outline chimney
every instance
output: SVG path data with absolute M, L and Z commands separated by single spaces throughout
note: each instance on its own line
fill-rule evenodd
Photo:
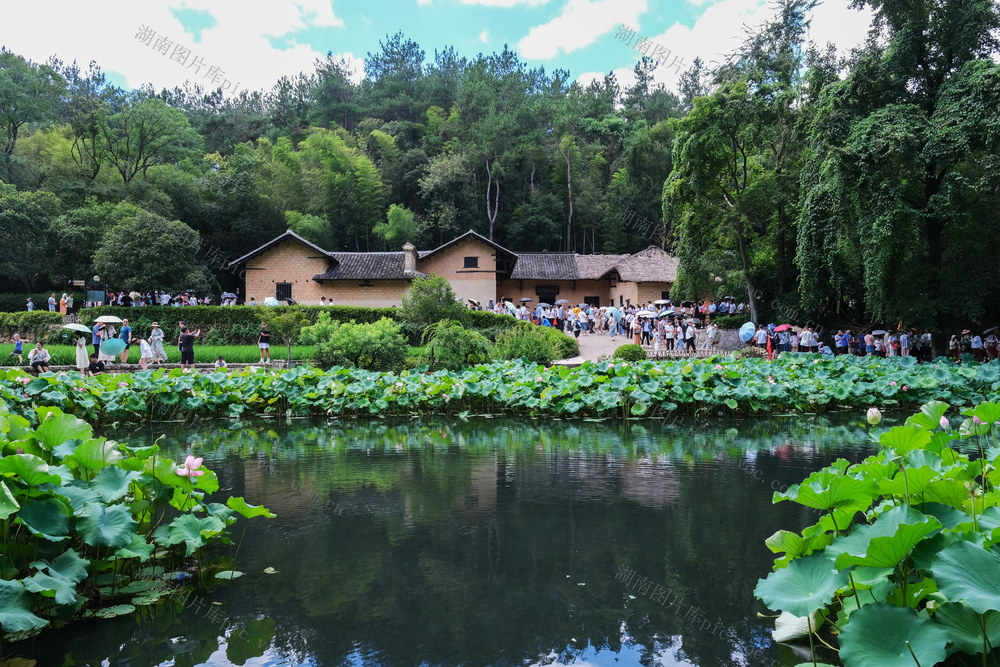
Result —
M 417 253 L 416 248 L 411 243 L 407 242 L 403 247 L 404 259 L 404 274 L 408 274 L 416 271 Z

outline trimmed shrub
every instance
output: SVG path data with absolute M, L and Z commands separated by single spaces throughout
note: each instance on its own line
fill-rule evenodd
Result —
M 327 340 L 321 342 L 316 346 L 312 360 L 315 365 L 325 368 L 336 366 L 351 366 L 376 371 L 402 371 L 409 350 L 397 324 L 388 318 L 383 318 L 374 323 L 364 324 L 349 322 L 340 324 Z
M 618 347 L 613 354 L 612 358 L 625 360 L 626 361 L 641 361 L 647 359 L 647 353 L 640 345 L 632 344 L 625 344 Z
M 333 335 L 339 327 L 340 323 L 333 320 L 329 312 L 324 311 L 319 313 L 315 323 L 302 329 L 299 338 L 299 343 L 305 345 L 316 345 L 320 343 L 331 339 Z
M 492 352 L 490 342 L 480 333 L 465 329 L 460 322 L 453 320 L 445 320 L 428 326 L 424 334 L 427 356 L 431 369 L 460 370 L 465 364 L 478 364 L 488 362 Z
M 419 324 L 430 324 L 446 320 L 456 320 L 463 323 L 468 321 L 468 313 L 472 312 L 456 300 L 456 296 L 449 282 L 444 277 L 431 275 L 413 280 L 408 291 L 403 295 L 399 318 L 403 321 Z
M 512 328 L 498 335 L 494 347 L 494 357 L 501 359 L 515 359 L 520 358 L 532 363 L 548 365 L 560 354 L 551 336 L 542 331 L 546 327 L 535 327 L 529 328 Z
M 711 317 L 711 322 L 716 324 L 719 329 L 739 329 L 745 322 L 749 321 L 749 313 L 742 315 L 724 315 Z
M 11 338 L 14 333 L 19 333 L 24 337 L 30 338 L 33 342 L 41 338 L 44 339 L 54 332 L 54 328 L 64 324 L 64 317 L 57 312 L 46 311 L 27 311 L 4 313 L 0 313 L 0 334 L 5 340 Z
M 576 338 L 566 334 L 559 330 L 554 328 L 534 325 L 525 323 L 525 326 L 531 327 L 539 330 L 552 342 L 556 349 L 558 358 L 563 359 L 574 357 L 579 355 L 579 344 Z

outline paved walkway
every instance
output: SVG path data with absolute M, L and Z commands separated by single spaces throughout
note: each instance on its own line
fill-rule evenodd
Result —
M 593 334 L 581 333 L 579 340 L 580 355 L 574 357 L 553 362 L 557 365 L 576 366 L 586 361 L 597 362 L 601 356 L 610 357 L 618 346 L 633 342 L 632 337 L 619 335 L 613 340 L 606 334 Z M 731 350 L 716 348 L 708 350 L 697 349 L 695 354 L 689 353 L 683 353 L 661 349 L 658 354 L 654 352 L 651 346 L 644 346 L 650 358 L 661 359 L 687 358 L 692 356 L 703 357 L 731 353 Z

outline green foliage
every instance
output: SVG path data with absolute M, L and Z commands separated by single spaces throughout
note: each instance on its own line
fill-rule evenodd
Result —
M 509 329 L 497 335 L 494 346 L 494 357 L 500 359 L 522 359 L 530 363 L 549 365 L 555 359 L 560 356 L 551 336 L 547 335 L 545 331 L 548 327 L 540 327 L 532 325 L 531 328 L 520 328 Z
M 287 361 L 291 363 L 291 355 L 292 345 L 304 327 L 308 326 L 309 322 L 301 310 L 293 308 L 282 312 L 274 312 L 265 308 L 262 315 L 263 319 L 268 325 L 273 333 L 277 335 L 286 345 L 288 354 Z
M 387 214 L 387 221 L 376 224 L 373 230 L 374 234 L 384 239 L 389 248 L 393 250 L 400 249 L 406 242 L 415 242 L 418 232 L 418 225 L 414 217 L 414 213 L 405 207 L 393 203 L 389 208 Z
M 352 321 L 341 324 L 329 334 L 329 338 L 319 341 L 314 351 L 313 362 L 322 368 L 330 368 L 336 366 L 347 366 L 376 371 L 400 371 L 408 352 L 408 346 L 399 329 L 399 325 L 388 318 L 383 318 L 371 324 L 357 324 Z
M 711 318 L 711 322 L 717 325 L 719 329 L 739 329 L 748 319 L 746 315 L 723 315 L 721 316 L 714 316 Z
M 622 345 L 616 348 L 612 356 L 613 358 L 628 361 L 641 361 L 647 359 L 647 354 L 642 346 L 630 343 Z
M 338 328 L 340 323 L 333 320 L 329 311 L 324 310 L 318 314 L 314 324 L 304 327 L 301 331 L 299 338 L 299 342 L 304 345 L 316 345 L 321 342 L 330 340 Z
M 5 547 L 0 562 L 4 580 L 0 582 L 0 627 L 4 633 L 38 630 L 55 618 L 65 619 L 84 612 L 94 615 L 97 604 L 106 606 L 96 614 L 117 614 L 109 604 L 130 594 L 130 582 L 138 582 L 144 568 L 154 566 L 153 550 L 179 557 L 174 545 L 184 544 L 183 556 L 193 556 L 213 541 L 227 540 L 228 526 L 236 520 L 231 513 L 221 514 L 211 508 L 206 497 L 219 489 L 215 474 L 199 466 L 200 477 L 180 476 L 175 462 L 157 456 L 158 445 L 138 451 L 94 434 L 90 425 L 54 407 L 36 407 L 31 415 L 39 424 L 33 429 L 28 418 L 12 413 L 0 402 L 0 517 L 22 528 L 5 535 Z M 174 537 L 188 522 L 205 522 L 193 514 L 210 511 L 211 529 L 184 533 L 183 542 Z M 264 509 L 250 511 L 241 498 L 229 498 L 230 506 L 238 508 L 243 516 L 272 516 Z M 117 589 L 98 588 L 98 578 L 114 566 Z M 154 531 L 153 513 L 166 523 Z M 154 603 L 159 596 L 149 596 L 145 604 Z M 152 589 L 165 582 L 146 582 Z
M 407 293 L 403 295 L 400 313 L 403 321 L 426 325 L 445 320 L 455 320 L 464 323 L 469 312 L 456 298 L 450 284 L 445 278 L 438 276 L 429 276 L 413 280 Z
M 14 333 L 19 333 L 22 337 L 34 341 L 47 336 L 57 327 L 63 324 L 65 318 L 57 312 L 41 311 L 0 312 L 0 336 L 8 340 Z
M 481 364 L 490 360 L 492 350 L 488 339 L 480 333 L 465 329 L 460 322 L 452 320 L 445 320 L 429 325 L 426 329 L 423 340 L 426 344 L 427 357 L 432 369 L 458 370 L 467 365 Z
M 780 555 L 770 576 L 759 581 L 755 593 L 769 607 L 802 618 L 819 613 L 838 620 L 840 656 L 846 667 L 907 664 L 913 656 L 922 664 L 938 664 L 955 651 L 971 654 L 990 652 L 1000 636 L 1000 557 L 993 551 L 1000 538 L 1000 494 L 996 486 L 1000 451 L 992 446 L 1000 428 L 1000 405 L 988 401 L 962 411 L 964 419 L 955 430 L 944 416 L 950 407 L 942 401 L 931 401 L 900 425 L 887 430 L 873 429 L 872 437 L 880 444 L 879 452 L 854 465 L 841 459 L 774 496 L 774 502 L 791 501 L 822 513 L 818 522 L 797 533 L 782 531 L 768 539 L 767 546 Z
M 297 211 L 285 211 L 285 217 L 288 228 L 300 236 L 322 248 L 330 247 L 332 241 L 331 228 L 329 221 L 318 216 L 301 213 Z

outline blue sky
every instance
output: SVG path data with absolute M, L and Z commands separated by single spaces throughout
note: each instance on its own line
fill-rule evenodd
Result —
M 226 85 L 227 94 L 246 88 L 269 90 L 278 77 L 311 70 L 313 61 L 330 51 L 350 62 L 357 78 L 361 78 L 365 53 L 380 51 L 379 42 L 399 30 L 419 44 L 431 61 L 435 49 L 453 45 L 465 57 L 502 50 L 505 42 L 532 66 L 568 69 L 573 77 L 587 81 L 614 70 L 626 83 L 640 55 L 633 45 L 615 38 L 621 26 L 627 26 L 666 52 L 673 67 L 658 67 L 656 78 L 674 88 L 678 74 L 698 56 L 709 62 L 732 50 L 742 38 L 743 26 L 760 24 L 771 12 L 766 0 L 336 0 L 149 0 L 144 3 L 110 0 L 83 3 L 66 0 L 39 0 L 33 3 L 16 3 L 5 8 L 6 19 L 0 27 L 0 44 L 39 62 L 54 54 L 65 61 L 97 61 L 115 83 L 131 87 L 152 83 L 158 88 L 178 85 L 187 79 L 210 85 Z M 830 0 L 815 11 L 812 38 L 821 43 L 832 41 L 845 50 L 861 42 L 869 21 L 867 15 L 848 9 L 846 0 Z M 24 26 L 39 25 L 39 15 L 60 16 L 60 21 L 46 21 L 44 29 L 26 30 Z M 142 28 L 150 39 L 146 42 L 136 37 Z

